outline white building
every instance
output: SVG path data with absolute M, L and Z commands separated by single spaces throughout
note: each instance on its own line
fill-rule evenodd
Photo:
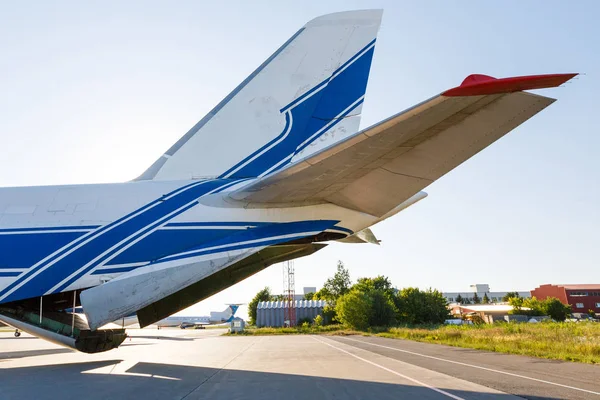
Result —
M 303 290 L 303 294 L 305 295 L 309 293 L 316 293 L 317 291 L 316 287 L 304 287 Z
M 513 292 L 515 291 L 504 291 L 500 292 L 490 291 L 490 288 L 488 284 L 474 284 L 470 286 L 471 290 L 463 292 L 444 292 L 443 295 L 449 303 L 456 303 L 459 295 L 464 299 L 468 299 L 470 303 L 474 303 L 473 299 L 476 292 L 480 304 L 483 300 L 483 297 L 487 294 L 490 303 L 497 303 L 502 302 L 502 298 L 509 292 Z M 520 297 L 527 298 L 531 297 L 530 292 L 528 291 L 517 291 Z
M 294 294 L 293 299 L 298 301 L 303 300 L 305 299 L 305 295 L 311 293 L 316 293 L 317 291 L 316 287 L 303 287 L 303 291 L 302 294 L 297 294 L 299 293 Z M 283 295 L 280 296 L 283 297 Z

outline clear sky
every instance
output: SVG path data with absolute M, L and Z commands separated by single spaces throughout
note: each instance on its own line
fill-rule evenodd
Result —
M 543 283 L 600 283 L 600 156 L 600 130 L 598 124 L 600 81 L 600 3 L 592 0 L 576 2 L 550 1 L 460 2 L 438 1 L 286 1 L 175 2 L 61 1 L 0 2 L 0 186 L 40 185 L 128 181 L 137 176 L 309 19 L 325 13 L 352 9 L 384 8 L 362 119 L 363 128 L 458 84 L 472 72 L 500 77 L 544 73 L 577 72 L 586 74 L 560 88 L 543 91 L 559 101 L 426 189 L 430 197 L 373 228 L 382 246 L 333 244 L 313 256 L 296 261 L 296 287 L 319 286 L 334 272 L 337 259 L 344 261 L 354 278 L 384 274 L 397 286 L 435 287 L 445 291 L 466 290 L 471 283 L 489 283 L 492 290 L 529 290 Z M 246 302 L 266 284 L 279 293 L 282 288 L 282 266 L 277 264 L 185 312 L 202 314 L 223 308 L 226 302 Z

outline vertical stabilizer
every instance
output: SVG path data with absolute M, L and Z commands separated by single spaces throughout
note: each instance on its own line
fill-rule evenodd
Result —
M 305 25 L 140 176 L 138 180 L 162 180 L 193 179 L 204 177 L 240 178 L 263 176 L 357 131 L 377 34 L 382 16 L 382 10 L 363 10 L 337 13 L 318 17 Z

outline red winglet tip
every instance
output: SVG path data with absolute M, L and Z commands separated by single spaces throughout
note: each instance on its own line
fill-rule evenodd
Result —
M 570 73 L 566 74 L 554 74 L 513 77 L 497 79 L 489 76 L 477 74 L 469 75 L 459 86 L 441 93 L 445 96 L 469 96 L 497 94 L 528 90 L 556 87 L 575 77 L 578 73 Z
M 464 79 L 460 86 L 470 85 L 473 84 L 486 82 L 496 80 L 498 79 L 487 75 L 479 74 L 471 74 Z

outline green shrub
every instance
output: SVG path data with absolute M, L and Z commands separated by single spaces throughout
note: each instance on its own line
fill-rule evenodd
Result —
M 315 326 L 323 326 L 323 317 L 321 315 L 317 315 L 314 319 L 313 323 L 314 323 Z
M 552 297 L 544 300 L 543 305 L 544 314 L 549 316 L 556 321 L 560 322 L 565 321 L 571 312 L 571 307 L 562 303 L 559 299 Z
M 410 324 L 438 324 L 442 323 L 449 318 L 449 312 L 446 300 L 439 291 L 430 289 L 423 291 L 417 288 L 410 287 L 402 290 L 398 293 L 396 300 L 396 304 L 398 311 L 399 321 Z
M 373 326 L 383 327 L 393 325 L 395 322 L 396 309 L 390 295 L 381 289 L 370 289 L 362 290 L 355 288 L 348 293 L 340 297 L 337 302 L 336 307 L 337 318 L 342 324 L 355 329 L 364 330 Z
M 390 295 L 379 289 L 378 289 L 367 292 L 371 301 L 371 306 L 369 312 L 369 325 L 371 326 L 382 327 L 395 325 L 397 310 Z
M 357 290 L 353 290 L 348 293 L 343 295 L 338 299 L 335 310 L 337 315 L 337 319 L 343 324 L 355 329 L 359 329 L 363 330 L 368 328 L 369 324 L 369 316 L 371 311 L 372 301 L 368 294 Z
M 248 312 L 250 321 L 250 325 L 256 325 L 257 309 L 258 303 L 262 301 L 270 301 L 272 298 L 271 292 L 269 287 L 265 287 L 255 295 L 248 305 Z
M 545 315 L 550 316 L 553 320 L 561 322 L 565 320 L 571 313 L 571 307 L 562 303 L 558 298 L 550 297 L 540 301 L 535 297 L 525 299 L 517 297 L 513 297 L 508 300 L 514 309 L 508 313 L 513 314 L 519 314 L 531 316 L 540 316 Z M 524 310 L 523 308 L 528 308 L 528 310 Z
M 334 306 L 327 304 L 323 309 L 322 315 L 324 320 L 324 325 L 327 325 L 332 324 L 338 322 L 337 316 L 336 314 L 336 310 Z

